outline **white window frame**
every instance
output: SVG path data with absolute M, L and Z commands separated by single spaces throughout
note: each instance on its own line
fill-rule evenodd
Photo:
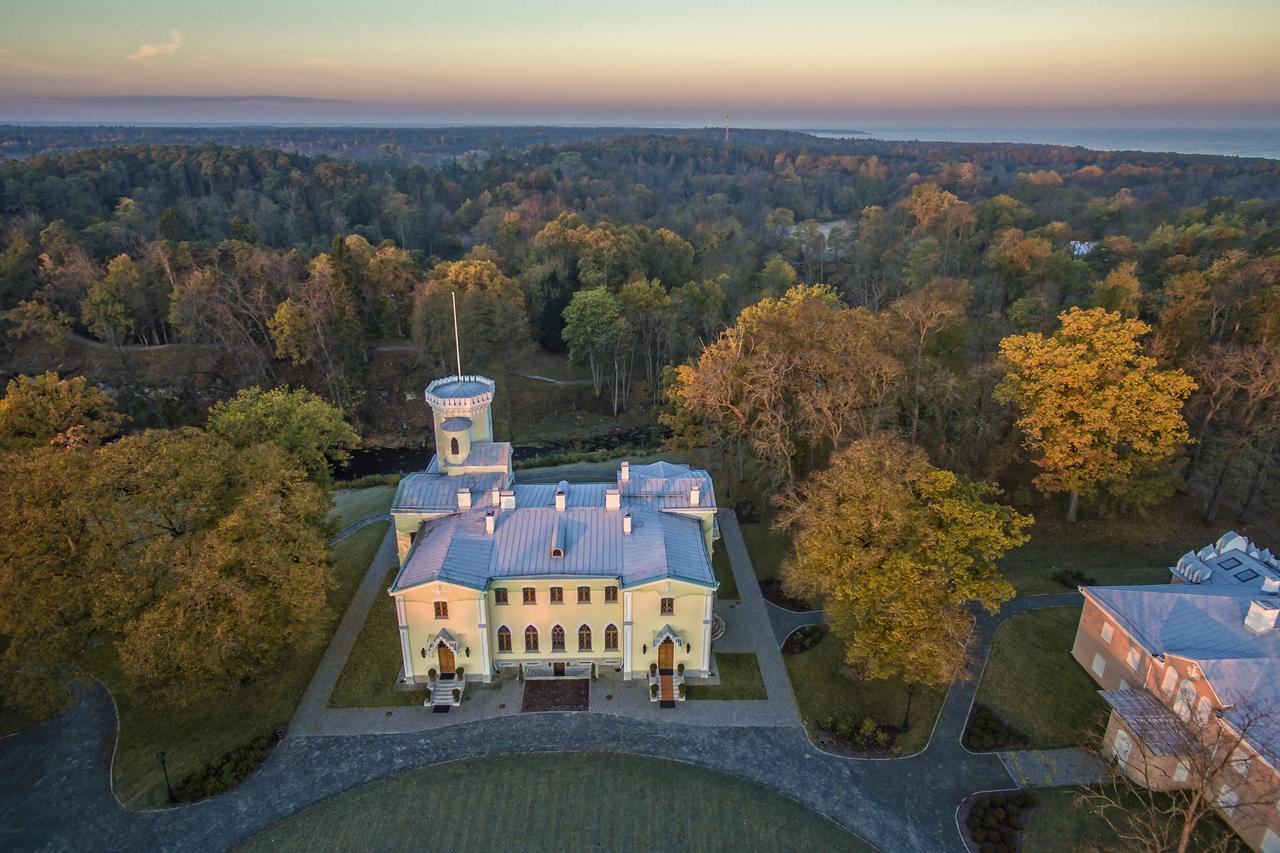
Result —
M 1113 641 L 1115 632 L 1114 627 L 1109 621 L 1104 621 L 1100 633 L 1103 643 L 1110 645 Z
M 1104 657 L 1099 653 L 1095 653 L 1094 657 L 1091 664 L 1091 669 L 1098 677 L 1102 677 L 1105 673 L 1106 669 L 1106 662 Z
M 1165 670 L 1162 678 L 1161 687 L 1161 692 L 1167 696 L 1172 697 L 1177 686 L 1179 674 L 1176 669 L 1172 665 L 1168 665 Z
M 1141 654 L 1136 646 L 1131 646 L 1128 651 L 1126 658 L 1127 665 L 1135 672 L 1139 669 L 1141 662 Z

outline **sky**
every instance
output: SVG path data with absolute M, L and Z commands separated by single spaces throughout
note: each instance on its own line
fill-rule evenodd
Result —
M 710 0 L 493 2 L 277 0 L 147 0 L 0 2 L 0 121 L 502 124 L 524 123 L 719 126 L 728 112 L 735 126 L 849 129 L 890 125 L 1133 126 L 1280 126 L 1280 0 L 1064 0 L 880 0 L 792 0 L 763 4 Z

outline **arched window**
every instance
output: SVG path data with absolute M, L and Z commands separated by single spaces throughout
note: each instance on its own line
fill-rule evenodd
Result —
M 450 437 L 450 451 L 451 455 L 457 457 L 460 453 L 460 447 L 458 439 L 455 437 Z
M 552 652 L 561 652 L 565 651 L 565 632 L 562 626 L 556 624 L 551 630 Z
M 1166 669 L 1163 676 L 1161 687 L 1163 692 L 1172 698 L 1178 679 L 1178 671 L 1170 664 Z
M 604 635 L 605 637 L 605 651 L 618 651 L 618 628 L 613 624 L 609 624 L 605 629 Z
M 1201 697 L 1198 701 L 1195 714 L 1196 723 L 1200 726 L 1204 726 L 1208 721 L 1212 711 L 1212 707 L 1210 701 L 1207 697 Z
M 583 624 L 578 630 L 578 651 L 590 651 L 592 642 L 592 633 L 589 625 Z
M 512 652 L 512 640 L 511 633 L 508 627 L 504 625 L 499 628 L 497 634 L 498 652 Z
M 525 644 L 526 652 L 538 652 L 538 633 L 537 628 L 531 625 L 525 629 Z
M 1175 709 L 1178 715 L 1185 721 L 1189 721 L 1191 717 L 1192 712 L 1197 696 L 1196 691 L 1190 680 L 1184 679 L 1179 688 L 1177 700 L 1175 704 Z

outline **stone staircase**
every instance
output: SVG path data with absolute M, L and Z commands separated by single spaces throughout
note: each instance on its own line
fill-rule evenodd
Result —
M 436 681 L 432 688 L 425 704 L 429 707 L 438 708 L 446 708 L 454 706 L 453 692 L 455 688 L 461 691 L 465 691 L 465 682 L 455 678 L 446 679 L 442 678 Z

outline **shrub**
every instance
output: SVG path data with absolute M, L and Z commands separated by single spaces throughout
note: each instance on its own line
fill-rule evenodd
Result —
M 658 684 L 654 683 L 650 685 L 650 689 L 651 697 L 656 698 L 658 694 Z
M 430 680 L 434 681 L 437 677 L 438 674 L 436 668 L 430 668 L 428 671 L 428 676 Z
M 650 676 L 657 676 L 657 663 L 651 663 L 649 668 Z
M 1060 570 L 1051 574 L 1051 579 L 1063 586 L 1070 589 L 1074 589 L 1079 586 L 1083 585 L 1088 586 L 1097 584 L 1097 580 L 1092 576 L 1086 575 L 1078 570 Z
M 461 665 L 455 668 L 455 675 L 458 680 L 462 679 L 464 675 L 464 669 Z
M 970 837 L 980 851 L 1002 852 L 1017 850 L 1017 834 L 1025 822 L 1023 812 L 1034 804 L 1034 799 L 1023 791 L 1013 795 L 995 794 L 975 799 L 964 822 Z
M 975 704 L 965 732 L 964 741 L 969 748 L 978 751 L 989 751 L 1024 747 L 1027 743 L 1027 738 L 1019 731 L 1007 723 L 988 707 L 981 704 Z
M 459 702 L 461 697 L 461 690 L 458 688 L 453 688 L 451 692 L 452 692 L 452 698 L 455 703 Z
M 681 699 L 684 699 L 686 695 L 686 686 L 683 682 L 679 684 L 678 683 L 677 688 L 678 694 Z
M 825 637 L 829 630 L 828 626 L 824 622 L 814 625 L 804 626 L 798 629 L 788 636 L 783 646 L 784 653 L 796 653 L 805 651 L 815 646 Z
M 384 485 L 398 485 L 402 477 L 402 474 L 373 474 L 363 476 L 350 480 L 341 480 L 335 484 L 338 489 L 358 489 Z
M 179 802 L 189 802 L 217 795 L 237 785 L 263 764 L 277 740 L 275 733 L 267 733 L 258 736 L 248 742 L 217 757 L 195 772 L 178 780 L 173 786 L 174 799 Z
M 685 670 L 685 666 L 682 662 L 677 665 L 677 674 L 683 675 Z

